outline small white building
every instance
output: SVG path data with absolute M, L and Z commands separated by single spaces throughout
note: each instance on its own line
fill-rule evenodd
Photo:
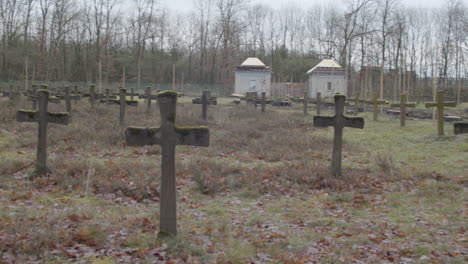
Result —
M 345 70 L 337 63 L 333 60 L 329 59 L 324 59 L 318 64 L 307 72 L 308 78 L 308 93 L 310 98 L 315 98 L 317 93 L 320 92 L 322 98 L 328 98 L 333 96 L 336 94 L 341 94 L 346 95 L 346 91 Z
M 235 73 L 235 94 L 244 94 L 247 92 L 259 92 L 257 93 L 265 92 L 267 97 L 270 96 L 271 73 L 270 68 L 266 66 L 262 61 L 255 57 L 248 57 L 242 64 L 236 68 Z

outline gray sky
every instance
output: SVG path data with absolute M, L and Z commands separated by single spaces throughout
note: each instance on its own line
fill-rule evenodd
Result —
M 293 3 L 299 7 L 307 8 L 318 3 L 326 5 L 330 3 L 337 5 L 339 5 L 343 2 L 340 0 L 251 0 L 251 3 L 259 3 L 267 5 L 273 8 L 278 9 L 287 5 L 291 5 Z M 181 11 L 185 12 L 190 11 L 193 7 L 193 0 L 160 0 L 164 5 L 173 10 L 179 9 Z M 400 0 L 401 3 L 407 6 L 418 7 L 438 7 L 442 6 L 446 2 L 443 0 Z

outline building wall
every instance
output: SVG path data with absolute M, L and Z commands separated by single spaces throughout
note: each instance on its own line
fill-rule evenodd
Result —
M 270 90 L 271 80 L 271 71 L 259 71 L 247 70 L 249 71 L 236 70 L 235 75 L 235 89 L 234 93 L 243 94 L 247 92 L 258 92 L 259 94 L 262 92 L 266 92 L 266 96 L 270 96 L 271 88 Z
M 337 93 L 341 94 L 346 95 L 346 90 L 344 73 L 336 73 L 333 75 L 328 75 L 317 73 L 313 73 L 309 75 L 308 81 L 309 97 L 315 99 L 317 92 L 320 92 L 322 98 L 327 98 L 332 97 Z

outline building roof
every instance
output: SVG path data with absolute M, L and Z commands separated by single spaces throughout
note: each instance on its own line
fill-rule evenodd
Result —
M 266 68 L 266 65 L 259 59 L 255 57 L 249 57 L 238 67 L 243 68 Z
M 310 74 L 315 71 L 343 71 L 343 69 L 338 63 L 331 59 L 324 59 L 318 64 L 307 72 L 307 74 Z

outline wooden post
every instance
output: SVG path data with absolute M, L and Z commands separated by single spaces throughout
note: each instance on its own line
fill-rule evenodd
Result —
M 333 176 L 341 176 L 342 152 L 342 147 L 343 127 L 361 128 L 361 130 L 364 126 L 364 119 L 360 117 L 355 117 L 351 118 L 343 115 L 344 110 L 345 98 L 347 98 L 343 95 L 334 95 L 335 107 L 335 117 L 314 116 L 314 126 L 321 127 L 334 126 L 334 136 L 331 168 Z
M 308 115 L 308 92 L 306 91 L 304 91 L 304 97 L 303 108 L 304 106 L 303 113 L 304 115 Z
M 133 101 L 134 99 L 134 88 L 130 88 L 132 89 L 129 91 L 131 91 L 130 100 Z
M 45 90 L 38 91 L 39 111 L 34 111 L 18 110 L 16 116 L 17 122 L 38 122 L 38 136 L 37 155 L 36 164 L 35 175 L 46 175 L 48 171 L 47 166 L 47 129 L 48 123 L 53 123 L 57 124 L 68 125 L 69 119 L 68 113 L 51 113 L 47 112 L 49 92 Z
M 437 119 L 438 135 L 443 137 L 444 133 L 444 106 L 451 107 L 456 107 L 456 102 L 444 102 L 444 91 L 440 90 L 438 92 L 437 90 L 436 102 L 432 103 L 426 103 L 426 108 L 436 107 L 437 109 Z
M 262 113 L 265 112 L 266 98 L 266 92 L 262 92 L 261 95 L 261 111 Z
M 160 212 L 160 228 L 159 237 L 173 236 L 177 234 L 176 199 L 175 157 L 175 147 L 178 145 L 184 145 L 201 146 L 205 147 L 209 146 L 209 129 L 206 127 L 175 127 L 176 114 L 177 92 L 173 91 L 167 91 L 158 94 L 158 98 L 161 118 L 161 126 L 158 128 L 150 128 L 128 127 L 125 131 L 127 146 L 161 145 L 162 150 L 161 169 Z
M 319 92 L 317 92 L 316 97 L 316 101 L 317 105 L 316 110 L 316 114 L 317 116 L 320 115 L 321 101 L 321 93 Z

